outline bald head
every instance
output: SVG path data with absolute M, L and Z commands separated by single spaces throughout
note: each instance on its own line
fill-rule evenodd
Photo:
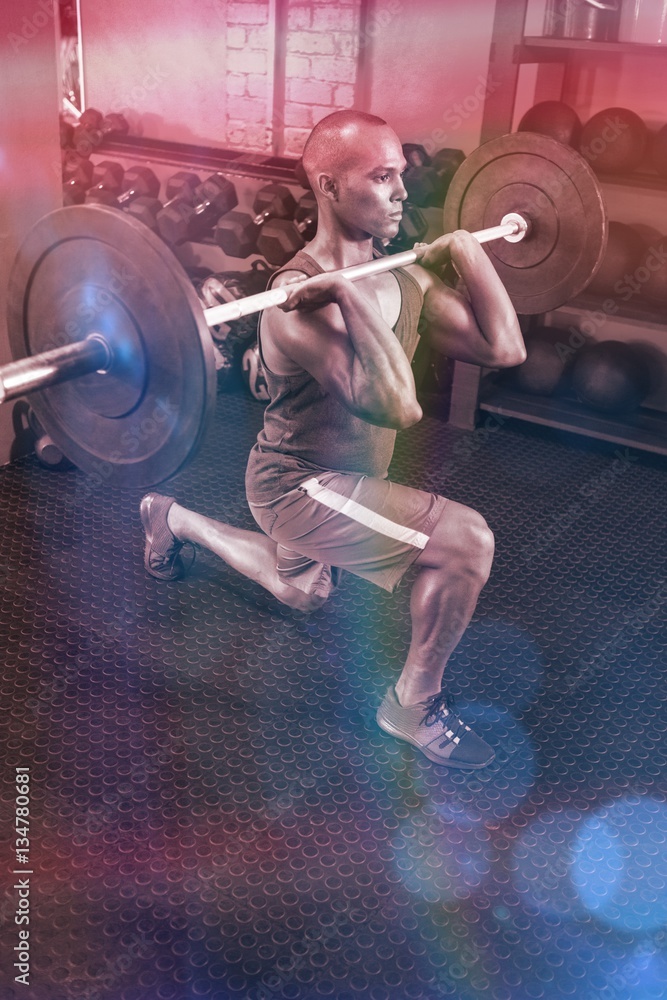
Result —
M 303 166 L 313 190 L 317 191 L 316 177 L 322 172 L 339 176 L 347 170 L 354 166 L 376 136 L 373 135 L 380 129 L 385 133 L 391 129 L 384 120 L 376 116 L 359 111 L 345 110 L 335 112 L 322 119 L 313 129 L 305 145 L 302 158 Z

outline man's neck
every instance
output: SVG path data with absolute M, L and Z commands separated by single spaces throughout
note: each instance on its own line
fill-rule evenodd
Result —
M 338 231 L 333 232 L 318 228 L 317 234 L 307 246 L 306 252 L 326 271 L 338 270 L 343 268 L 368 261 L 373 258 L 373 243 L 372 238 L 355 239 Z

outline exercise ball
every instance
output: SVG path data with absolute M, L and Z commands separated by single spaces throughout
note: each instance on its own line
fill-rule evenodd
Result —
M 608 340 L 587 345 L 581 348 L 577 354 L 572 369 L 572 385 L 579 399 L 591 408 L 607 413 L 629 413 L 636 409 L 649 392 L 651 384 L 650 370 L 642 353 L 635 347 L 624 342 Z
M 645 157 L 648 141 L 648 129 L 639 115 L 628 109 L 617 107 L 611 107 L 598 112 L 584 125 L 581 136 L 580 151 L 597 173 L 626 173 L 635 170 Z
M 511 369 L 510 378 L 513 385 L 522 392 L 548 396 L 556 392 L 560 385 L 566 372 L 567 364 L 572 352 L 568 347 L 569 331 L 552 327 L 539 326 L 526 335 L 525 342 L 527 356 L 525 361 L 515 368 Z
M 647 250 L 643 239 L 633 227 L 620 222 L 610 221 L 608 232 L 608 241 L 601 264 L 588 286 L 588 291 L 602 295 L 621 294 L 615 287 L 619 282 L 623 282 L 626 276 L 633 276 L 645 257 Z
M 525 113 L 520 122 L 517 131 L 524 131 L 540 133 L 551 137 L 562 143 L 578 149 L 581 135 L 582 124 L 576 112 L 568 105 L 559 101 L 544 101 L 533 106 Z

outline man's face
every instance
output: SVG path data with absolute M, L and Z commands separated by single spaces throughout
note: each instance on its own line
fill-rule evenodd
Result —
M 371 127 L 362 132 L 360 140 L 355 146 L 353 155 L 338 177 L 338 199 L 336 205 L 337 215 L 352 232 L 384 239 L 396 236 L 402 212 L 402 203 L 407 196 L 402 177 L 406 164 L 398 137 L 389 127 Z

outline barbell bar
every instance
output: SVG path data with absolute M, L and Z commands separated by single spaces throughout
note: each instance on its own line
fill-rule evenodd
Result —
M 205 309 L 205 319 L 210 326 L 229 322 L 286 302 L 294 284 L 290 283 L 258 294 Z M 415 249 L 394 254 L 383 256 L 369 261 L 339 269 L 338 273 L 352 282 L 376 274 L 410 265 L 418 261 L 420 254 Z M 481 244 L 504 238 L 509 241 L 517 242 L 524 238 L 529 228 L 529 222 L 517 213 L 509 213 L 501 219 L 500 224 L 472 233 L 476 240 Z
M 215 365 L 209 327 L 283 303 L 292 287 L 284 286 L 205 310 L 173 252 L 136 219 L 104 206 L 72 206 L 52 213 L 35 224 L 19 251 L 9 282 L 8 327 L 14 362 L 0 368 L 0 402 L 28 394 L 41 424 L 65 455 L 78 467 L 126 486 L 151 486 L 176 474 L 194 455 L 201 441 L 216 400 Z M 588 164 L 572 150 L 544 136 L 521 132 L 488 142 L 468 157 L 454 177 L 444 209 L 444 231 L 467 230 L 484 246 L 519 312 L 544 312 L 572 298 L 588 284 L 603 256 L 608 225 L 599 186 Z M 413 264 L 422 253 L 416 249 L 375 259 L 340 271 L 351 280 Z
M 114 366 L 113 348 L 99 331 L 88 334 L 82 341 L 10 363 L 0 368 L 0 404 L 52 386 L 96 372 L 103 374 Z M 283 286 L 203 310 L 204 319 L 209 327 L 235 320 L 284 303 L 294 286 Z M 414 263 L 420 258 L 416 249 L 340 269 L 338 273 L 352 281 Z M 502 219 L 500 224 L 472 234 L 481 244 L 502 238 L 514 240 L 522 240 L 528 229 L 528 222 L 518 214 L 511 213 Z

